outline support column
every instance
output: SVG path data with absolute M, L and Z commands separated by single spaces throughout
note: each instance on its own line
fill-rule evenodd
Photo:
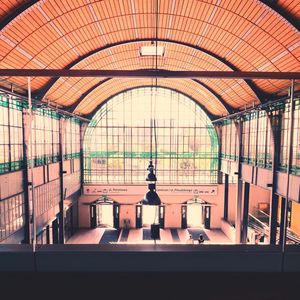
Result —
M 30 225 L 30 230 L 32 230 L 31 236 L 31 240 L 33 249 L 33 252 L 35 252 L 36 244 L 36 223 L 35 202 L 35 195 L 34 174 L 34 163 L 33 148 L 32 127 L 32 108 L 31 87 L 31 79 L 32 78 L 28 77 L 28 130 L 28 137 L 30 148 L 30 178 L 30 182 L 28 182 L 28 187 L 30 184 L 31 188 L 31 202 L 29 197 L 30 224 L 32 224 L 32 228 Z
M 236 242 L 237 244 L 241 243 L 242 225 L 242 196 L 243 182 L 241 178 L 241 162 L 242 142 L 242 123 L 240 120 L 236 125 L 238 137 L 239 144 L 238 155 L 238 159 L 237 163 L 238 163 L 237 179 L 236 200 L 235 220 L 236 238 Z
M 249 204 L 249 198 L 250 188 L 250 184 L 247 182 L 244 183 L 244 188 L 243 211 L 242 234 L 241 241 L 243 244 L 247 244 L 247 240 L 248 222 Z
M 272 182 L 270 183 L 271 187 L 270 200 L 270 205 L 269 228 L 269 235 L 268 239 L 269 244 L 276 245 L 277 231 L 278 205 L 278 195 L 276 194 L 277 186 L 277 173 L 279 161 L 280 152 L 281 132 L 281 114 L 274 112 L 273 111 L 269 118 L 270 129 L 272 136 L 273 145 L 272 152 Z
M 269 244 L 275 245 L 276 244 L 277 234 L 277 227 L 278 209 L 278 195 L 277 195 L 273 192 L 272 191 L 271 196 L 270 210 L 269 223 Z
M 281 197 L 281 208 L 280 215 L 281 213 L 280 218 L 280 231 L 279 244 L 282 245 L 283 245 L 284 233 L 285 222 L 284 222 L 286 206 L 287 206 L 286 199 L 283 197 Z
M 29 149 L 28 144 L 28 138 L 29 134 L 28 129 L 29 131 L 28 124 L 28 111 L 24 108 L 23 107 L 22 116 L 22 124 L 23 146 L 23 167 L 22 165 L 23 173 L 23 180 L 24 202 L 24 206 L 25 222 L 24 239 L 24 243 L 26 244 L 30 244 L 31 239 L 30 220 L 30 207 L 29 194 L 28 173 L 28 153 Z
M 292 164 L 292 147 L 293 139 L 294 117 L 295 104 L 294 93 L 294 80 L 291 81 L 290 94 L 290 102 L 289 121 L 288 142 L 288 149 L 287 166 L 287 170 L 286 191 L 285 199 L 286 199 L 284 210 L 283 226 L 282 247 L 282 252 L 284 255 L 286 243 L 287 227 L 288 202 L 289 200 L 290 179 L 290 175 Z M 284 262 L 283 261 L 282 266 L 284 266 Z
M 223 216 L 224 220 L 228 221 L 228 199 L 229 183 L 229 175 L 227 174 L 225 174 L 224 187 L 224 214 Z
M 83 143 L 84 139 L 84 134 L 87 127 L 87 123 L 85 123 L 81 122 L 80 125 L 80 167 L 81 185 L 81 190 L 83 189 L 84 177 L 84 147 Z
M 243 181 L 239 178 L 238 177 L 237 183 L 236 202 L 236 211 L 235 220 L 236 238 L 236 242 L 237 244 L 241 243 L 242 231 L 242 197 Z
M 218 172 L 217 174 L 218 178 L 217 180 L 218 184 L 222 184 L 223 182 L 223 172 L 221 172 L 221 161 L 222 143 L 222 125 L 216 125 L 214 126 L 217 134 L 219 147 L 218 148 Z
M 64 135 L 63 137 L 64 131 L 64 119 L 62 116 L 59 121 L 59 170 L 60 188 L 60 192 L 59 213 L 59 242 L 60 244 L 64 244 L 64 201 L 65 197 L 64 186 L 64 175 L 63 166 L 64 158 L 63 147 Z

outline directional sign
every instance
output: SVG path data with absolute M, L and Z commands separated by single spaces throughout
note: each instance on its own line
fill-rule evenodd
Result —
M 139 195 L 144 194 L 147 189 L 147 185 L 84 185 L 83 190 L 85 195 L 100 195 L 104 194 L 112 196 L 115 195 Z M 185 195 L 190 196 L 197 195 L 216 196 L 218 191 L 218 185 L 173 185 L 175 186 L 167 185 L 158 185 L 156 190 L 159 195 Z

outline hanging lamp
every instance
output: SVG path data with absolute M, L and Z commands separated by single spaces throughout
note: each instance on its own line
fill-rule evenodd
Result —
M 147 169 L 149 173 L 148 174 L 146 180 L 148 182 L 148 191 L 144 196 L 142 200 L 142 204 L 149 205 L 160 205 L 161 203 L 160 197 L 158 195 L 156 191 L 156 184 L 157 178 L 155 172 L 155 170 L 152 159 L 152 136 L 153 126 L 154 128 L 155 141 L 156 157 L 156 165 L 157 163 L 157 145 L 156 140 L 155 119 L 153 123 L 152 120 L 152 94 L 151 97 L 151 107 L 150 128 L 150 157 L 149 164 Z M 157 50 L 158 44 L 157 46 L 158 34 L 158 2 L 157 0 L 156 11 L 156 54 L 155 58 L 156 66 L 156 71 L 157 69 L 157 54 L 158 56 Z M 156 79 L 156 90 L 157 88 L 157 77 Z M 153 125 L 151 124 L 154 123 Z

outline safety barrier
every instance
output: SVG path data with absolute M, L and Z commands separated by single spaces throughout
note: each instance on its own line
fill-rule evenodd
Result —
M 50 272 L 82 272 L 116 272 L 123 271 L 127 272 L 152 271 L 158 272 L 163 271 L 188 272 L 192 271 L 203 272 L 300 272 L 300 247 L 296 245 L 287 246 L 286 252 L 282 254 L 280 246 L 262 245 L 161 245 L 115 245 L 74 245 L 42 245 L 33 253 L 31 245 L 0 245 L 0 272 L 15 271 Z

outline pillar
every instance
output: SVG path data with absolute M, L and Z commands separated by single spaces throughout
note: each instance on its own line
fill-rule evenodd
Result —
M 23 180 L 24 202 L 24 208 L 25 222 L 24 239 L 24 243 L 29 244 L 31 240 L 30 219 L 30 211 L 29 194 L 28 173 L 28 134 L 28 114 L 27 109 L 23 108 L 22 117 L 22 128 L 23 142 L 23 167 L 22 165 L 23 173 Z
M 228 218 L 228 199 L 229 183 L 229 175 L 227 174 L 225 174 L 224 187 L 224 213 L 223 217 L 227 222 Z
M 239 146 L 238 151 L 238 161 L 237 159 L 238 166 L 237 174 L 236 172 L 237 178 L 236 199 L 235 218 L 236 240 L 237 244 L 241 243 L 242 223 L 242 196 L 243 182 L 241 178 L 241 162 L 242 142 L 242 123 L 240 120 L 236 125 L 236 126 L 238 137 Z
M 58 239 L 60 244 L 64 244 L 64 200 L 65 196 L 64 187 L 64 173 L 63 169 L 64 155 L 63 151 L 64 131 L 64 119 L 62 116 L 59 121 L 59 168 L 60 188 L 60 192 L 59 213 L 59 237 Z
M 247 239 L 248 223 L 249 205 L 249 204 L 250 184 L 247 182 L 245 182 L 244 187 L 244 194 L 243 192 L 244 197 L 243 202 L 243 209 L 242 228 L 242 232 L 241 241 L 243 244 L 247 244 Z

